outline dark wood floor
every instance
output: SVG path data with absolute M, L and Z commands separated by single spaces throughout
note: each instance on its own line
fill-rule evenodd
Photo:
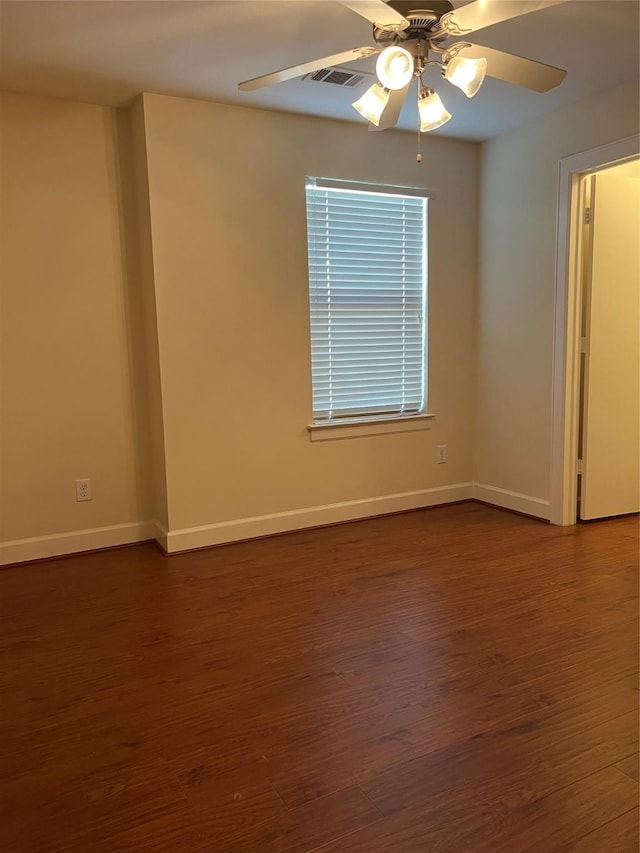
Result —
M 638 850 L 638 518 L 628 518 L 562 529 L 477 504 L 469 503 L 164 558 L 149 544 L 0 571 L 2 716 L 0 848 L 11 853 L 62 851 L 213 851 L 223 853 L 426 853 L 430 851 L 505 853 L 630 853 Z

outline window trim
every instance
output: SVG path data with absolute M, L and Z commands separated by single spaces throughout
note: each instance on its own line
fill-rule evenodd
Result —
M 366 418 L 336 419 L 329 421 L 308 424 L 307 428 L 311 442 L 363 437 L 375 435 L 428 430 L 436 416 L 431 413 L 411 413 L 413 414 L 384 415 Z
M 374 194 L 402 195 L 406 196 L 424 198 L 431 200 L 435 199 L 436 195 L 432 190 L 423 187 L 386 184 L 378 184 L 347 180 L 319 177 L 305 176 L 305 187 L 336 189 L 348 191 L 367 192 Z

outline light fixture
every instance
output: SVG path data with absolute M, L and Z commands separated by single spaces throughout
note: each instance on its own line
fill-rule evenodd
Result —
M 376 63 L 376 72 L 379 80 L 385 88 L 392 90 L 400 90 L 410 83 L 414 72 L 414 60 L 409 51 L 402 47 L 393 45 L 383 50 Z
M 425 132 L 433 130 L 441 126 L 451 119 L 451 115 L 446 109 L 437 93 L 431 87 L 425 87 L 420 90 L 418 97 L 418 108 L 420 119 L 420 131 Z
M 485 77 L 487 69 L 487 61 L 485 58 L 471 59 L 457 55 L 448 60 L 443 69 L 443 76 L 454 85 L 461 89 L 468 98 L 473 97 L 479 89 Z
M 448 50 L 437 47 L 430 42 L 426 49 L 420 45 L 412 52 L 396 44 L 388 47 L 381 52 L 376 65 L 378 81 L 367 90 L 361 98 L 353 103 L 353 107 L 375 127 L 379 127 L 384 112 L 391 99 L 393 116 L 389 115 L 387 125 L 394 124 L 404 99 L 404 92 L 414 78 L 417 83 L 417 104 L 419 116 L 419 134 L 435 130 L 453 118 L 434 89 L 424 84 L 423 74 L 436 65 L 445 79 L 462 90 L 468 98 L 473 97 L 480 88 L 487 72 L 487 58 L 474 59 L 459 55 L 461 50 L 473 47 L 466 43 L 458 43 Z M 430 59 L 430 51 L 442 53 L 442 58 L 437 60 Z M 418 142 L 417 162 L 421 162 L 420 146 Z
M 388 102 L 390 95 L 390 90 L 386 88 L 380 83 L 376 83 L 368 89 L 361 98 L 352 104 L 355 109 L 369 121 L 376 126 L 378 126 L 383 111 Z

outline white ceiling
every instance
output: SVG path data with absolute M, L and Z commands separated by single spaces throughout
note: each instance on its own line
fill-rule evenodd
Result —
M 355 121 L 366 124 L 351 107 L 354 90 L 296 79 L 252 93 L 237 93 L 238 81 L 354 47 L 373 44 L 371 24 L 335 0 L 153 0 L 35 0 L 0 0 L 0 84 L 3 90 L 120 106 L 140 92 L 146 91 Z M 479 141 L 513 128 L 550 111 L 638 76 L 639 38 L 639 3 L 635 0 L 573 0 L 475 32 L 471 41 L 565 68 L 569 74 L 558 88 L 542 95 L 489 78 L 472 101 L 432 71 L 432 81 L 454 118 L 436 134 Z M 407 99 L 398 126 L 409 131 L 416 128 L 417 113 L 413 99 Z M 374 59 L 349 64 L 349 70 L 373 71 Z M 429 8 L 429 0 L 417 0 L 416 8 Z

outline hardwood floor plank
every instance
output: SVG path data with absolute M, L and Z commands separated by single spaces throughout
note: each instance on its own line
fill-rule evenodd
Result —
M 583 836 L 563 849 L 561 853 L 636 853 L 640 847 L 640 840 L 639 829 L 640 813 L 637 807 L 608 822 L 594 831 Z
M 637 782 L 640 782 L 639 759 L 639 755 L 637 751 L 635 754 L 615 763 L 614 766 L 622 772 L 628 775 Z
M 567 847 L 573 850 L 576 841 L 586 835 L 599 829 L 609 821 L 623 815 L 638 804 L 638 784 L 613 768 L 609 767 L 588 776 L 549 795 L 505 813 L 506 821 L 503 830 L 488 841 L 477 842 L 469 849 L 469 853 L 510 853 L 514 850 L 525 852 L 558 850 Z
M 222 835 L 226 835 L 269 819 L 276 819 L 286 813 L 286 806 L 268 780 L 257 775 L 250 775 L 251 767 L 220 774 L 213 765 L 201 764 L 178 777 L 192 805 L 215 816 L 215 831 Z
M 3 849 L 23 853 L 103 853 L 119 850 L 118 835 L 136 832 L 147 841 L 151 850 L 153 842 L 153 826 L 160 816 L 165 821 L 174 822 L 187 811 L 188 805 L 184 791 L 175 781 L 173 784 L 156 783 L 130 788 L 123 792 L 80 807 L 66 814 L 45 820 L 33 820 L 23 814 L 23 819 L 7 823 L 3 820 L 2 835 Z
M 560 770 L 568 759 L 585 753 L 591 769 L 596 770 L 632 752 L 637 743 L 637 677 L 632 676 L 603 685 L 597 680 L 591 690 L 558 705 L 541 705 L 529 700 L 526 714 L 504 715 L 501 707 L 487 726 L 481 707 L 477 716 L 474 696 L 465 696 L 466 708 L 462 714 L 455 694 L 450 705 L 435 708 L 429 717 L 419 717 L 406 725 L 407 709 L 398 708 L 395 715 L 396 729 L 391 728 L 395 718 L 383 717 L 383 725 L 369 726 L 363 739 L 345 723 L 299 729 L 289 743 L 284 741 L 268 752 L 270 779 L 288 805 L 298 804 L 314 796 L 336 790 L 348 780 L 363 782 L 385 768 L 426 755 L 445 755 L 452 767 L 458 754 L 470 761 L 458 772 L 468 774 L 478 765 L 484 781 L 484 771 L 498 763 L 505 768 L 515 768 L 527 781 L 537 760 L 545 760 L 550 749 L 556 748 Z M 312 751 L 315 757 L 312 763 L 302 758 Z M 345 764 L 343 757 L 348 749 L 349 761 Z
M 462 785 L 445 790 L 434 787 L 428 795 L 424 789 L 420 798 L 406 788 L 404 792 L 411 795 L 410 803 L 402 803 L 400 799 L 386 814 L 384 820 L 363 829 L 322 848 L 323 853 L 405 853 L 429 853 L 437 851 L 467 851 L 475 841 L 493 837 L 501 831 L 504 821 L 498 814 L 466 787 Z
M 0 776 L 0 802 L 2 806 L 3 820 L 17 824 L 28 821 L 38 821 L 66 814 L 81 807 L 85 801 L 85 791 L 82 778 L 76 765 L 64 764 L 49 765 L 44 764 L 37 767 L 26 766 L 22 771 L 8 776 L 4 770 Z
M 221 853 L 276 853 L 306 853 L 350 834 L 365 826 L 378 823 L 382 817 L 380 813 L 357 787 L 352 787 L 287 811 L 278 817 L 237 832 L 229 839 L 218 844 L 215 850 Z
M 113 851 L 171 851 L 222 850 L 255 833 L 261 838 L 266 826 L 288 826 L 289 813 L 281 800 L 268 782 L 241 782 L 230 777 L 210 778 L 205 768 L 197 777 L 192 773 L 188 779 L 181 780 L 189 800 L 188 807 L 177 813 L 158 813 L 153 819 L 142 824 L 125 827 L 115 823 L 109 839 Z M 306 825 L 299 831 L 311 831 Z M 288 827 L 292 834 L 295 828 Z
M 599 770 L 607 768 L 617 755 L 628 752 L 629 743 L 637 742 L 637 714 L 632 712 L 595 727 L 574 732 L 571 715 L 560 721 L 550 721 L 541 713 L 504 730 L 493 732 L 484 737 L 470 739 L 393 766 L 359 781 L 362 789 L 385 814 L 405 803 L 419 802 L 433 793 L 465 782 L 479 793 L 489 804 L 510 809 L 520 807 Z

